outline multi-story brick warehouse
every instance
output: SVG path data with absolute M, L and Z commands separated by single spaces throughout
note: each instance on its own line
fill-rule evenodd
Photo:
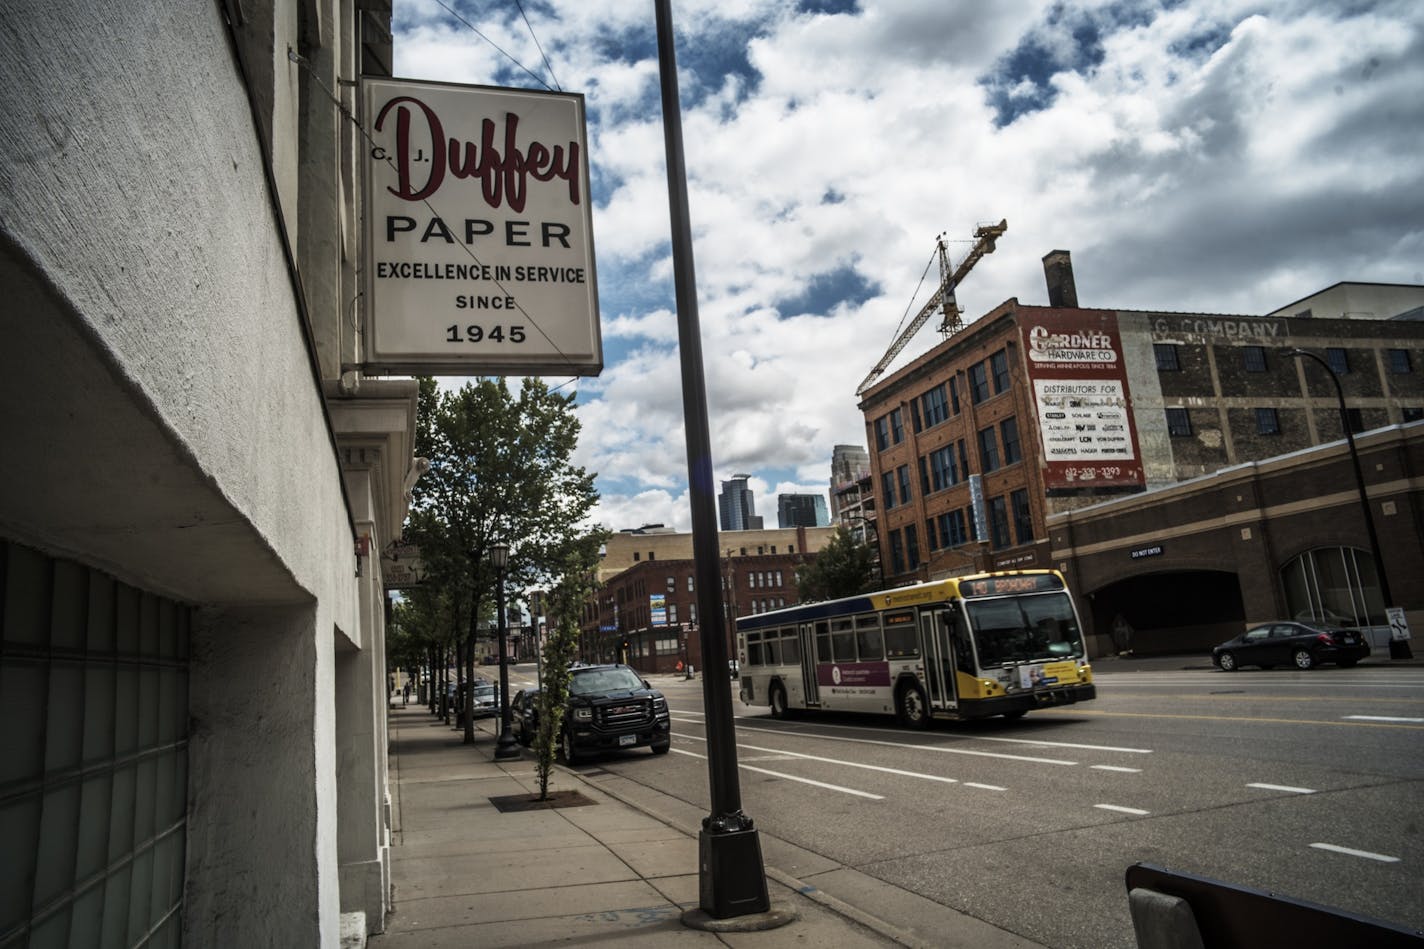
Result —
M 880 498 L 878 533 L 887 584 L 984 569 L 1051 565 L 1046 518 L 1058 513 L 1194 478 L 1237 464 L 1290 453 L 1342 437 L 1334 386 L 1323 369 L 1288 352 L 1296 347 L 1326 357 L 1341 378 L 1353 429 L 1364 430 L 1418 419 L 1424 411 L 1424 323 L 1410 319 L 1334 319 L 1135 312 L 1078 308 L 1070 292 L 1049 289 L 1059 306 L 1028 306 L 1011 299 L 865 392 L 863 401 L 874 483 Z M 1397 288 L 1416 303 L 1424 288 Z
M 625 661 L 644 673 L 676 672 L 679 663 L 702 668 L 698 626 L 696 577 L 691 534 L 657 530 L 620 532 L 609 539 L 598 573 L 599 588 L 585 606 L 580 643 L 581 657 L 586 661 Z M 734 617 L 776 609 L 799 602 L 795 581 L 795 569 L 809 560 L 829 542 L 835 528 L 803 528 L 719 533 L 721 603 L 728 636 L 728 655 L 735 655 L 731 638 Z

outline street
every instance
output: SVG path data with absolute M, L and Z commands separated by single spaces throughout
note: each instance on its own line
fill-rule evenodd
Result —
M 1079 707 L 1034 712 L 1017 722 L 939 723 L 926 733 L 902 730 L 889 718 L 836 715 L 781 721 L 735 700 L 743 808 L 760 830 L 767 863 L 854 905 L 865 880 L 893 885 L 859 897 L 863 909 L 897 924 L 885 893 L 913 894 L 1051 947 L 1134 947 L 1122 875 L 1127 867 L 1140 861 L 1423 928 L 1424 841 L 1418 816 L 1424 812 L 1424 668 L 1375 665 L 1349 669 L 1225 673 L 1160 665 L 1139 672 L 1126 663 L 1107 663 L 1113 671 L 1098 671 L 1099 699 Z M 675 716 L 673 753 L 657 759 L 643 752 L 608 755 L 578 769 L 592 780 L 621 784 L 661 811 L 676 802 L 706 811 L 708 785 L 701 682 L 659 677 Z

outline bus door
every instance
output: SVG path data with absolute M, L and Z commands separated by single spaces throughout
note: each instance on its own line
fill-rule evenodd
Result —
M 949 611 L 941 609 L 921 610 L 919 621 L 920 644 L 925 670 L 925 679 L 931 708 L 956 709 L 957 705 L 955 682 L 955 663 L 949 628 L 952 618 Z
M 815 636 L 814 625 L 810 623 L 798 624 L 798 637 L 800 649 L 800 659 L 804 692 L 804 700 L 807 707 L 816 707 L 820 706 L 815 649 Z

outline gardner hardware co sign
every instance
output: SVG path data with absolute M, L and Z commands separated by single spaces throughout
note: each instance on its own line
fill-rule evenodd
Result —
M 583 96 L 405 80 L 363 79 L 365 122 L 365 288 L 363 368 L 403 373 L 597 375 L 602 365 L 589 192 Z

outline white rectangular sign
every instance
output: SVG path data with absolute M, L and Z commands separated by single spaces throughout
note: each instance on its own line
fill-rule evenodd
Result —
M 584 108 L 582 95 L 388 79 L 363 79 L 365 146 L 365 309 L 362 365 L 367 369 L 428 374 L 597 375 L 602 369 L 602 356 L 594 262 Z

